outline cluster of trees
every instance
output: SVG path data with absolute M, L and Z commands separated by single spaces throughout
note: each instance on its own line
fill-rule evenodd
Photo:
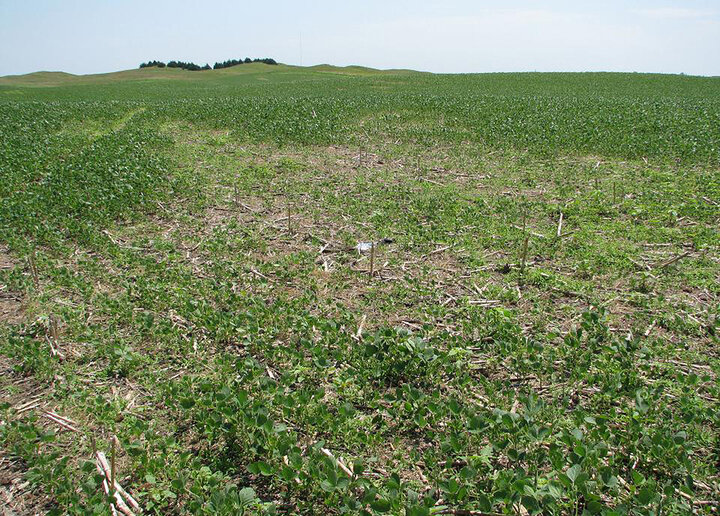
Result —
M 259 58 L 251 59 L 247 56 L 244 60 L 240 59 L 235 59 L 229 60 L 222 62 L 216 62 L 213 67 L 213 69 L 219 69 L 226 68 L 242 64 L 246 64 L 256 62 L 264 63 L 270 65 L 276 65 L 277 63 L 274 59 L 270 58 Z
M 140 64 L 140 68 L 154 67 L 163 68 L 167 66 L 169 68 L 179 68 L 192 71 L 205 70 L 210 70 L 211 68 L 209 64 L 205 64 L 204 67 L 191 62 L 171 61 L 166 64 L 163 62 L 154 60 Z
M 163 68 L 167 65 L 163 62 L 155 60 L 147 62 L 145 62 L 140 64 L 140 68 L 153 67 Z
M 160 61 L 154 60 L 152 61 L 144 62 L 140 64 L 140 68 L 154 67 L 163 68 L 167 66 L 169 68 L 179 68 L 192 71 L 205 70 L 210 70 L 211 68 L 209 64 L 201 66 L 191 62 L 173 61 L 166 63 Z M 248 57 L 243 60 L 239 59 L 228 60 L 223 62 L 216 62 L 212 68 L 217 69 L 226 68 L 246 63 L 260 62 L 270 65 L 276 65 L 277 63 L 273 58 L 261 58 L 251 59 Z
M 205 64 L 204 67 L 191 62 L 171 61 L 167 63 L 167 68 L 180 68 L 186 70 L 194 71 L 205 70 L 210 70 L 211 68 L 209 64 Z

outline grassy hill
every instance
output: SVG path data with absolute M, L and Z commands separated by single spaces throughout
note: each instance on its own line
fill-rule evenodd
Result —
M 62 72 L 49 72 L 45 71 L 13 76 L 0 77 L 0 85 L 14 86 L 41 86 L 52 87 L 88 84 L 105 84 L 118 81 L 176 80 L 185 81 L 214 81 L 225 78 L 234 77 L 240 78 L 250 75 L 261 75 L 284 74 L 291 73 L 308 76 L 315 72 L 351 75 L 376 75 L 381 74 L 411 72 L 396 70 L 383 71 L 366 67 L 354 66 L 339 67 L 328 65 L 320 65 L 308 67 L 300 67 L 281 64 L 275 65 L 268 65 L 261 63 L 252 63 L 215 70 L 189 71 L 178 68 L 163 68 L 151 67 L 106 73 L 82 75 L 75 75 Z
M 147 514 L 603 514 L 608 515 L 713 514 L 720 488 L 719 342 L 720 288 L 720 79 L 647 74 L 559 73 L 439 75 L 400 70 L 251 64 L 206 73 L 154 68 L 86 76 L 47 72 L 0 79 L 0 479 L 0 497 L 15 513 L 106 514 L 109 506 L 95 452 L 115 453 L 117 480 Z

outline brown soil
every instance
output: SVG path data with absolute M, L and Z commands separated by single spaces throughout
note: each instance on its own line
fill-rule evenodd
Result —
M 21 294 L 9 291 L 7 285 L 0 283 L 0 323 L 11 324 L 19 324 L 23 318 L 23 311 Z M 0 247 L 0 270 L 10 269 L 16 266 L 5 247 Z

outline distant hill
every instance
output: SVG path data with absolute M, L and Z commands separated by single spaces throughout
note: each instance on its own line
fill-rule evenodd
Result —
M 117 81 L 141 81 L 157 79 L 168 79 L 194 81 L 202 80 L 211 77 L 219 78 L 223 76 L 255 74 L 268 74 L 298 71 L 321 73 L 329 73 L 349 75 L 373 75 L 395 73 L 420 73 L 409 70 L 382 70 L 359 66 L 348 66 L 342 67 L 325 64 L 305 67 L 281 64 L 271 65 L 260 63 L 248 63 L 241 66 L 235 66 L 226 68 L 196 71 L 190 71 L 177 68 L 168 68 L 148 67 L 107 73 L 80 75 L 76 75 L 64 72 L 53 72 L 43 71 L 20 75 L 15 75 L 0 77 L 0 85 L 14 86 L 62 86 L 76 84 L 99 84 Z
M 313 65 L 305 68 L 308 70 L 323 72 L 358 75 L 393 73 L 428 73 L 426 72 L 421 72 L 405 69 L 391 69 L 383 70 L 356 65 L 351 65 L 342 67 L 328 64 Z
M 43 85 L 49 83 L 61 83 L 79 76 L 77 76 L 66 72 L 56 71 L 41 71 L 20 75 L 11 75 L 0 77 L 0 81 L 7 84 L 30 85 L 36 84 L 39 85 Z

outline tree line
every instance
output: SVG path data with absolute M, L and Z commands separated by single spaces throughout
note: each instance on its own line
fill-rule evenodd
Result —
M 209 64 L 201 66 L 191 62 L 175 61 L 176 60 L 170 61 L 167 64 L 161 61 L 153 60 L 152 61 L 144 62 L 140 64 L 139 68 L 157 67 L 160 68 L 179 68 L 192 71 L 206 70 L 210 70 L 211 68 Z M 227 60 L 223 62 L 216 62 L 212 68 L 213 69 L 218 69 L 227 68 L 243 64 L 254 63 L 264 63 L 270 65 L 275 65 L 279 64 L 272 58 L 258 58 L 252 59 L 248 57 L 244 59 L 237 59 Z
M 270 65 L 276 65 L 277 63 L 274 59 L 270 58 L 259 58 L 251 59 L 247 56 L 244 60 L 240 59 L 235 59 L 229 60 L 222 62 L 216 62 L 213 67 L 213 69 L 219 69 L 226 68 L 242 64 L 246 64 L 256 62 L 264 63 Z

